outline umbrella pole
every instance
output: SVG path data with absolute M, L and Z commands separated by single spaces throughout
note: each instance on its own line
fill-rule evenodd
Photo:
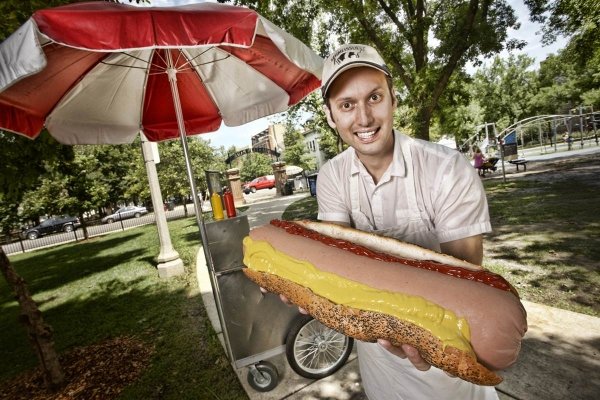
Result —
M 208 245 L 200 201 L 199 201 L 189 154 L 189 151 L 187 143 L 187 137 L 177 85 L 177 71 L 175 67 L 173 67 L 172 58 L 170 51 L 166 51 L 167 65 L 167 72 L 172 94 L 181 143 L 183 151 L 187 175 L 192 193 L 193 202 L 195 210 L 196 219 L 201 235 L 202 243 L 206 253 Z M 209 254 L 207 254 L 207 260 L 209 259 Z
M 196 219 L 200 232 L 203 249 L 207 265 L 212 288 L 217 298 L 220 298 L 219 287 L 217 284 L 214 272 L 215 270 L 209 247 L 209 243 L 203 218 L 201 206 L 198 197 L 189 155 L 187 143 L 187 138 L 178 90 L 177 83 L 177 71 L 172 62 L 171 52 L 166 50 L 167 68 L 167 72 L 171 89 L 178 127 L 183 150 L 187 174 L 192 194 L 195 211 Z M 220 301 L 216 301 L 216 305 L 224 339 L 227 355 L 233 361 L 233 353 L 228 332 L 223 316 L 223 309 Z

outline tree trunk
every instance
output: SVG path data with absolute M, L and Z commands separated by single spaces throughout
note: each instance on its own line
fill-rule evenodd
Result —
M 428 141 L 430 140 L 429 131 L 430 131 L 431 119 L 433 115 L 433 109 L 430 107 L 425 105 L 421 105 L 417 107 L 417 111 L 413 123 L 415 136 L 416 138 Z
M 87 240 L 89 239 L 89 236 L 87 228 L 87 224 L 85 223 L 83 211 L 78 214 L 80 221 L 82 230 L 84 235 L 84 239 Z
M 20 307 L 20 321 L 26 328 L 28 338 L 34 349 L 38 357 L 46 386 L 51 390 L 55 390 L 63 386 L 65 379 L 63 370 L 59 362 L 59 358 L 54 346 L 52 328 L 44 322 L 41 312 L 29 293 L 26 283 L 23 278 L 19 276 L 1 247 L 0 248 L 0 269 L 8 283 L 12 288 Z

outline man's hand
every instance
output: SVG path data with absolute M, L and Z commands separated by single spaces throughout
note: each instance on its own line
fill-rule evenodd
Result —
M 408 359 L 414 366 L 418 370 L 422 371 L 426 371 L 430 369 L 431 365 L 424 360 L 420 355 L 417 349 L 409 345 L 405 344 L 399 347 L 393 345 L 388 341 L 383 339 L 379 339 L 378 344 L 393 354 L 403 359 Z
M 293 305 L 287 298 L 287 297 L 281 294 L 279 296 L 282 302 L 283 302 L 288 305 Z M 299 312 L 302 314 L 308 315 L 308 312 L 304 309 L 300 307 L 298 307 Z M 265 289 L 261 287 L 260 286 L 260 291 L 264 294 L 268 293 L 269 292 Z

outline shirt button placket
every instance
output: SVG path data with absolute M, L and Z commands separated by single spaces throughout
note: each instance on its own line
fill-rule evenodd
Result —
M 383 206 L 382 197 L 379 190 L 378 191 L 376 187 L 372 200 L 372 205 L 373 217 L 376 227 L 376 228 L 380 229 L 383 223 Z

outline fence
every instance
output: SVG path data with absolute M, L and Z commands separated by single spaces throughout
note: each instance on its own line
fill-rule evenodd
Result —
M 83 226 L 81 226 L 71 232 L 62 232 L 45 235 L 32 240 L 22 237 L 21 232 L 14 232 L 9 235 L 0 235 L 0 244 L 6 255 L 19 253 L 23 253 L 37 249 L 54 246 L 60 244 L 79 241 L 85 239 Z M 136 227 L 155 223 L 155 217 L 154 213 L 150 213 L 137 218 L 126 219 L 107 224 L 103 224 L 98 220 L 85 222 L 85 227 L 88 233 L 88 238 L 99 236 L 118 231 L 122 231 Z M 179 206 L 171 210 L 165 212 L 167 220 L 177 219 L 195 215 L 195 210 L 193 204 L 188 204 L 185 206 Z

